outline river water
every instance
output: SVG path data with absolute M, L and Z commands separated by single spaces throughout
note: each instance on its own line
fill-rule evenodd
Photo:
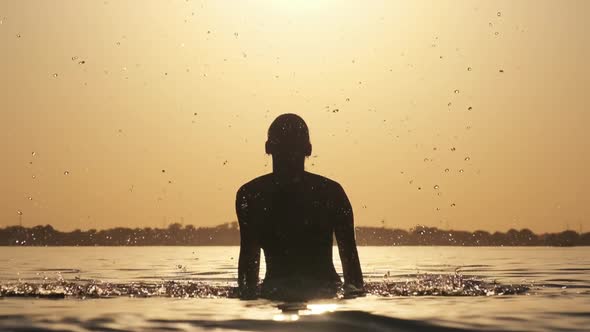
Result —
M 233 297 L 233 288 L 236 284 L 238 247 L 1 247 L 0 252 L 0 331 L 161 331 L 209 330 L 258 331 L 419 331 L 427 330 L 590 331 L 590 247 L 556 248 L 534 247 L 360 247 L 359 252 L 368 291 L 367 296 L 353 299 L 338 298 L 302 304 L 286 304 L 265 300 L 242 301 Z M 341 271 L 336 248 L 334 265 Z

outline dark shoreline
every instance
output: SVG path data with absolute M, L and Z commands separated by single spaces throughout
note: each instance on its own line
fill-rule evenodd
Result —
M 165 228 L 127 228 L 119 227 L 111 229 L 63 232 L 56 230 L 51 225 L 30 227 L 12 226 L 0 228 L 0 246 L 237 246 L 240 242 L 238 223 L 232 222 L 213 227 L 203 227 L 197 228 L 191 225 L 172 224 Z M 557 233 L 536 234 L 527 229 L 518 230 L 512 229 L 504 233 L 500 232 L 443 230 L 433 227 L 417 226 L 407 231 L 381 227 L 356 227 L 356 238 L 358 246 L 448 246 L 519 247 L 523 246 L 530 247 L 553 247 L 590 246 L 590 232 L 580 233 L 569 230 Z

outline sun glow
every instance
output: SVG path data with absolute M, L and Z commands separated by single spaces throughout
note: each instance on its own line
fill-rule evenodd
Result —
M 273 316 L 273 320 L 275 321 L 279 321 L 284 322 L 282 321 L 289 322 L 296 321 L 299 319 L 299 315 L 297 314 L 278 314 Z
M 333 312 L 338 308 L 338 304 L 310 304 L 308 305 L 307 306 L 307 310 L 301 313 L 303 315 L 318 315 L 323 314 L 329 312 Z

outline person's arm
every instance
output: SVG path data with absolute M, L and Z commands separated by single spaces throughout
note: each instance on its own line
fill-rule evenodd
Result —
M 353 286 L 361 292 L 364 286 L 362 273 L 356 245 L 355 236 L 354 219 L 351 205 L 342 187 L 338 185 L 338 192 L 337 197 L 340 197 L 336 202 L 336 215 L 335 234 L 337 242 L 344 275 L 344 284 L 345 290 Z
M 236 199 L 236 212 L 240 228 L 240 250 L 238 266 L 238 288 L 239 296 L 244 299 L 256 298 L 259 275 L 260 253 L 260 247 L 258 241 L 258 237 L 253 226 L 250 218 L 247 194 L 242 186 L 238 191 Z

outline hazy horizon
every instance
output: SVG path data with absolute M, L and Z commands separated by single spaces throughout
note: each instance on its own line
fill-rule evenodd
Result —
M 16 224 L 0 226 L 0 230 L 4 230 L 13 227 L 21 227 L 27 229 L 31 229 L 37 227 L 45 227 L 49 226 L 58 232 L 69 233 L 77 231 L 87 232 L 91 230 L 100 231 L 110 231 L 118 229 L 126 229 L 133 230 L 137 228 L 141 229 L 166 230 L 173 228 L 178 229 L 185 229 L 191 226 L 196 230 L 201 229 L 213 229 L 218 228 L 239 229 L 238 221 L 231 221 L 229 222 L 200 226 L 189 223 L 180 223 L 175 222 L 170 224 L 158 226 L 139 226 L 135 227 L 122 225 L 117 225 L 107 228 L 81 228 L 64 230 L 64 229 L 57 228 L 50 224 L 24 225 Z M 515 230 L 519 232 L 524 231 L 531 231 L 534 235 L 539 236 L 550 234 L 556 234 L 566 232 L 574 232 L 580 235 L 590 234 L 590 230 L 571 229 L 565 229 L 553 232 L 534 232 L 528 228 L 523 228 L 519 229 L 513 228 L 504 230 L 488 231 L 478 229 L 471 231 L 460 229 L 455 229 L 436 226 L 416 224 L 407 228 L 392 226 L 387 226 L 383 225 L 373 225 L 355 226 L 356 230 L 362 229 L 366 230 L 371 229 L 390 231 L 399 231 L 412 232 L 421 228 L 432 228 L 442 232 L 450 231 L 457 232 L 465 232 L 472 233 L 484 231 L 491 235 L 495 233 L 506 233 Z
M 298 113 L 308 122 L 314 151 L 306 164 L 307 170 L 340 181 L 353 205 L 356 225 L 406 229 L 418 225 L 474 231 L 480 229 L 492 232 L 527 228 L 536 233 L 589 230 L 590 148 L 588 88 L 590 49 L 588 41 L 590 2 L 586 1 L 366 1 L 140 1 L 10 1 L 0 2 L 0 40 L 3 44 L 0 65 L 0 154 L 2 161 L 0 200 L 0 227 L 22 223 L 26 227 L 49 224 L 59 230 L 123 227 L 159 227 L 177 222 L 196 226 L 212 226 L 236 220 L 234 209 L 235 192 L 244 182 L 271 171 L 271 159 L 263 153 L 266 132 L 272 120 L 281 113 Z

